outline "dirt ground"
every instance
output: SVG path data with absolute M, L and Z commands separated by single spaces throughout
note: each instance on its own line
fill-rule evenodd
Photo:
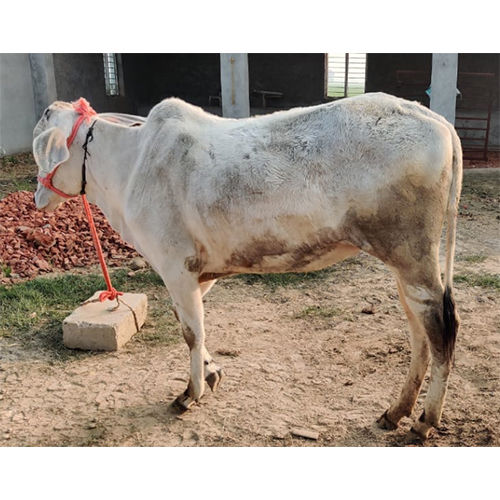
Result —
M 413 421 L 404 418 L 400 429 L 390 432 L 378 429 L 374 423 L 399 393 L 409 365 L 408 325 L 398 299 L 394 278 L 381 262 L 364 255 L 337 265 L 325 276 L 281 286 L 237 277 L 219 281 L 205 299 L 207 347 L 226 373 L 217 393 L 208 392 L 195 408 L 179 416 L 170 403 L 185 389 L 188 378 L 188 350 L 184 343 L 141 342 L 141 332 L 119 353 L 80 353 L 67 350 L 65 357 L 56 356 L 53 344 L 34 346 L 16 337 L 0 339 L 0 445 L 5 446 L 400 446 Z M 458 228 L 455 294 L 462 322 L 441 428 L 424 446 L 500 446 L 500 323 L 499 319 L 500 225 L 500 170 L 476 170 L 467 171 Z M 294 436 L 291 431 L 298 427 L 319 433 L 317 441 Z M 425 383 L 414 414 L 419 415 L 427 388 Z M 149 296 L 152 305 L 162 297 Z

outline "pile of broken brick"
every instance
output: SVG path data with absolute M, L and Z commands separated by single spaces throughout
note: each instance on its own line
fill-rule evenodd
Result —
M 98 260 L 83 208 L 80 199 L 72 199 L 61 205 L 55 212 L 47 213 L 39 211 L 35 208 L 32 191 L 17 191 L 0 200 L 0 282 L 7 283 L 22 278 L 29 278 L 41 274 L 97 264 Z M 127 245 L 109 225 L 98 207 L 92 206 L 96 227 L 99 235 L 105 258 L 109 266 L 121 266 L 127 260 L 137 255 L 133 248 Z

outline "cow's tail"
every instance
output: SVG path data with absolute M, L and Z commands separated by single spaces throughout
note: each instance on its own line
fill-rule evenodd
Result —
M 447 209 L 447 223 L 446 250 L 444 278 L 444 282 L 445 288 L 443 301 L 444 339 L 445 349 L 446 353 L 450 359 L 452 358 L 459 324 L 459 318 L 455 307 L 455 303 L 453 295 L 453 272 L 456 237 L 456 229 L 459 201 L 462 183 L 463 168 L 462 151 L 460 140 L 454 128 L 450 126 L 453 149 L 452 170 L 452 176 L 450 186 Z

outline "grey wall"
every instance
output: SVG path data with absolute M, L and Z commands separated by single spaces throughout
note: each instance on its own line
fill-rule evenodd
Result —
M 396 71 L 400 70 L 423 71 L 427 76 L 426 81 L 430 84 L 431 71 L 432 67 L 432 53 L 414 53 L 410 54 L 388 53 L 381 54 L 371 53 L 367 55 L 366 92 L 381 91 L 396 95 L 400 95 L 401 89 L 397 84 Z M 458 67 L 458 72 L 487 72 L 496 74 L 495 84 L 497 101 L 500 93 L 499 71 L 500 67 L 500 54 L 480 54 L 466 53 L 464 54 L 459 54 Z M 422 83 L 422 88 L 426 84 Z
M 287 107 L 317 104 L 323 102 L 325 95 L 325 54 L 321 53 L 305 54 L 249 54 L 249 81 L 250 89 L 277 91 L 283 93 L 283 99 L 275 100 L 276 105 Z M 259 97 L 251 96 L 251 102 L 252 106 L 258 106 L 260 102 Z
M 28 54 L 0 54 L 0 156 L 26 151 L 31 148 L 32 140 L 32 132 L 36 122 L 30 64 Z
M 168 97 L 177 97 L 197 105 L 207 106 L 209 95 L 218 95 L 221 89 L 220 80 L 220 54 L 122 54 L 123 70 L 127 94 L 133 96 L 133 112 L 145 116 L 155 104 Z
M 414 94 L 415 99 L 418 99 L 423 104 L 428 106 L 429 100 L 425 92 L 431 81 L 432 57 L 432 53 L 424 54 L 410 54 L 386 53 L 382 54 L 374 53 L 367 54 L 366 81 L 365 88 L 366 92 L 377 92 L 381 91 L 390 94 L 402 97 L 408 97 L 408 93 Z M 421 84 L 408 87 L 399 87 L 396 74 L 396 70 L 419 71 L 425 73 Z
M 119 111 L 146 115 L 151 107 L 166 97 L 175 96 L 198 105 L 208 106 L 208 95 L 218 95 L 220 91 L 220 54 L 122 54 L 122 65 L 125 87 L 125 96 L 105 96 L 105 90 L 102 54 L 53 54 L 57 99 L 72 101 L 81 96 L 86 97 L 97 111 Z M 324 101 L 325 54 L 248 54 L 250 89 L 281 91 L 284 96 L 282 100 L 270 101 L 270 105 L 285 107 L 315 104 Z M 33 127 L 37 119 L 34 110 L 33 89 L 28 54 L 0 54 L 0 147 L 8 153 L 30 150 Z M 368 54 L 366 92 L 382 91 L 397 95 L 402 94 L 396 80 L 396 69 L 419 70 L 429 78 L 417 86 L 423 103 L 429 105 L 425 90 L 430 79 L 432 54 Z M 496 100 L 491 132 L 491 144 L 495 147 L 500 147 L 499 74 L 500 54 L 459 54 L 459 72 L 496 72 Z M 252 107 L 259 106 L 259 97 L 251 96 Z
M 172 96 L 178 97 L 197 105 L 207 106 L 209 95 L 217 95 L 221 92 L 220 73 L 220 54 L 122 54 L 123 68 L 127 94 L 133 97 L 135 113 L 146 114 L 152 107 L 163 99 Z M 287 107 L 316 104 L 324 100 L 324 80 L 325 54 L 249 54 L 248 56 L 250 89 L 278 91 L 283 93 L 283 99 L 269 102 L 271 106 Z M 251 105 L 255 107 L 260 106 L 260 99 L 256 96 L 251 96 Z
M 105 89 L 103 55 L 99 54 L 55 54 L 53 55 L 57 94 L 59 100 L 68 101 L 73 101 L 81 97 L 85 97 L 97 112 L 113 111 L 122 112 L 130 112 L 133 108 L 131 101 L 131 96 L 129 96 L 125 86 L 125 96 L 106 96 Z
M 429 100 L 425 92 L 431 80 L 432 54 L 421 54 L 417 53 L 409 54 L 388 53 L 383 54 L 371 53 L 367 57 L 366 92 L 382 91 L 407 98 L 407 92 L 413 93 L 411 97 L 425 105 L 429 106 Z M 460 74 L 464 72 L 489 73 L 495 73 L 495 78 L 493 82 L 494 96 L 489 145 L 495 149 L 500 148 L 500 54 L 486 54 L 464 53 L 459 55 L 458 62 L 459 80 L 458 84 L 459 90 L 461 85 Z M 423 71 L 422 81 L 415 86 L 403 88 L 398 86 L 396 75 L 397 70 Z M 466 99 L 457 99 L 457 116 L 460 109 L 474 107 L 473 101 Z M 461 111 L 460 115 L 465 114 Z

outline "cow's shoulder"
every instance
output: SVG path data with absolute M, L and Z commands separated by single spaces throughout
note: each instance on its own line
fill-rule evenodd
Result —
M 165 99 L 151 109 L 147 119 L 148 123 L 152 125 L 160 125 L 166 122 L 176 121 L 188 124 L 191 123 L 202 123 L 213 118 L 210 114 L 205 112 L 202 108 L 188 103 L 181 99 L 172 97 Z

